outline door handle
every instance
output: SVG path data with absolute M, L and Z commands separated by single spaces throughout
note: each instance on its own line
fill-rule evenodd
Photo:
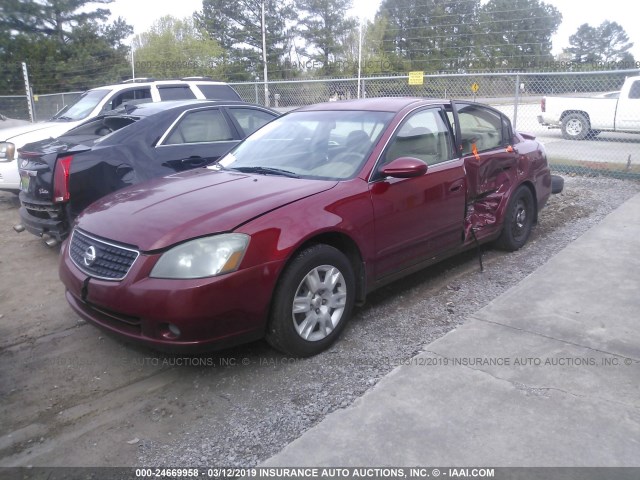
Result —
M 181 163 L 185 166 L 190 168 L 194 168 L 202 166 L 206 164 L 207 160 L 199 156 L 192 156 L 181 160 Z
M 449 191 L 451 192 L 455 192 L 461 189 L 463 184 L 463 180 L 459 180 L 450 186 Z

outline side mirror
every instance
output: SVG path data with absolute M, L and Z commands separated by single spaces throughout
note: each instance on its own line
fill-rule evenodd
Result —
M 428 171 L 428 165 L 423 161 L 413 157 L 399 157 L 383 167 L 380 172 L 385 176 L 396 178 L 410 178 L 422 176 Z

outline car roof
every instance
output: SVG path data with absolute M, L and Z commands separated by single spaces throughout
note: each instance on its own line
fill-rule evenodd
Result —
M 218 81 L 206 80 L 182 80 L 176 79 L 174 80 L 154 80 L 138 82 L 130 82 L 115 84 L 101 86 L 90 89 L 91 90 L 101 90 L 105 89 L 114 90 L 118 90 L 129 89 L 133 87 L 156 85 L 183 85 L 196 84 L 219 85 L 228 85 L 227 83 Z
M 127 105 L 122 109 L 118 109 L 114 111 L 114 115 L 149 116 L 161 112 L 173 110 L 184 110 L 195 107 L 220 106 L 245 106 L 258 107 L 272 112 L 272 110 L 262 106 L 235 100 L 212 100 L 187 99 L 183 100 L 175 100 L 156 102 L 147 102 Z
M 430 98 L 410 97 L 378 97 L 376 98 L 348 100 L 331 102 L 327 102 L 300 108 L 295 111 L 319 111 L 356 110 L 397 112 L 413 104 L 417 105 L 442 104 L 450 104 L 450 100 Z

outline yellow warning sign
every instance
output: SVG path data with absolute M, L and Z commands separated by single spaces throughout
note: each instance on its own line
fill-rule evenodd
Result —
M 479 84 L 476 82 L 475 82 L 471 85 L 471 89 L 474 94 L 478 92 L 479 88 Z
M 410 71 L 409 74 L 408 84 L 411 85 L 423 85 L 424 81 L 424 72 L 422 71 Z

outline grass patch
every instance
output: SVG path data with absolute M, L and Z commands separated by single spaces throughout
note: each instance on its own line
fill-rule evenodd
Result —
M 622 179 L 640 180 L 640 164 L 635 164 L 600 162 L 586 161 L 558 158 L 549 159 L 549 164 L 552 170 L 558 172 L 591 176 L 603 176 Z

